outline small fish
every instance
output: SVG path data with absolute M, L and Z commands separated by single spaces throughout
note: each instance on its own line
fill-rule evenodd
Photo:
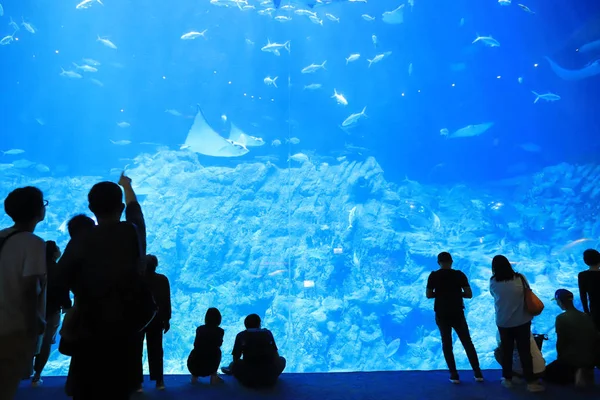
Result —
M 367 14 L 362 14 L 361 17 L 365 20 L 369 22 L 375 21 L 376 19 L 376 18 L 371 16 Z
M 183 34 L 181 37 L 182 40 L 191 40 L 195 39 L 199 37 L 203 37 L 206 38 L 205 35 L 205 34 L 207 31 L 207 29 L 203 30 L 205 31 L 199 32 L 193 31 Z
M 308 156 L 302 153 L 298 153 L 293 155 L 288 158 L 288 161 L 292 160 L 298 162 L 303 163 L 309 161 L 309 160 Z
M 35 167 L 38 172 L 42 173 L 46 173 L 50 172 L 50 168 L 47 166 L 43 164 L 37 164 L 36 167 Z
M 521 84 L 523 83 L 523 78 L 522 77 L 518 77 L 518 83 Z
M 495 39 L 491 36 L 481 36 L 477 35 L 477 37 L 472 43 L 474 44 L 478 42 L 481 42 L 490 47 L 499 47 L 500 43 Z
M 94 1 L 94 0 L 83 0 L 81 3 L 77 4 L 75 8 L 80 10 L 82 9 L 86 9 L 92 6 Z M 95 0 L 95 1 L 101 5 L 104 5 L 101 0 Z
M 296 145 L 300 143 L 300 139 L 296 138 L 297 137 L 293 137 L 289 139 L 286 139 L 286 143 L 291 143 L 292 145 Z
M 85 64 L 96 67 L 101 65 L 101 63 L 93 59 L 89 58 L 85 58 L 81 60 L 85 63 L 83 64 Z
M 552 93 L 541 94 L 541 95 L 537 93 L 533 90 L 532 92 L 536 97 L 534 101 L 534 104 L 538 102 L 541 99 L 550 102 L 552 102 L 560 100 L 561 98 L 560 96 Z
M 0 4 L 0 17 L 4 15 L 4 10 L 2 4 Z
M 165 112 L 177 117 L 181 117 L 182 115 L 179 111 L 172 109 L 166 109 Z
M 461 18 L 459 24 L 460 27 L 464 26 L 465 22 L 465 18 Z
M 376 55 L 373 59 L 367 59 L 367 60 L 369 63 L 369 68 L 370 68 L 372 64 L 377 63 L 384 59 L 387 56 L 391 55 L 391 51 L 385 53 Z
M 98 35 L 97 37 L 97 41 L 101 42 L 104 45 L 112 49 L 117 49 L 117 47 L 114 43 L 109 40 L 105 38 L 103 38 Z
M 440 131 L 440 135 L 444 136 L 448 136 L 450 133 L 448 129 L 446 128 L 442 128 Z
M 385 357 L 388 358 L 392 357 L 398 351 L 401 342 L 400 339 L 394 339 L 393 341 L 389 343 L 386 347 L 385 353 Z
M 499 5 L 503 6 L 507 6 L 511 4 L 511 0 L 498 0 Z
M 410 63 L 408 69 L 408 75 L 411 76 L 413 71 L 413 65 L 414 64 Z
M 374 33 L 372 36 L 372 41 L 375 47 L 377 47 L 378 41 L 378 39 L 376 35 Z
M 313 84 L 306 85 L 304 86 L 304 90 L 316 90 L 321 88 L 322 86 L 322 84 L 316 83 L 311 83 Z
M 22 18 L 22 23 L 21 25 L 29 32 L 33 34 L 37 33 L 36 32 L 35 28 L 29 23 L 25 22 L 24 18 Z
M 131 141 L 129 140 L 120 140 L 116 141 L 110 140 L 111 143 L 115 145 L 123 146 L 131 144 Z
M 345 161 L 347 158 L 347 156 L 339 156 L 341 157 L 337 157 L 336 160 L 339 162 Z
M 191 146 L 189 145 L 183 144 L 181 145 L 180 146 L 180 150 L 185 150 L 191 148 Z
M 353 53 L 347 58 L 346 59 L 346 64 L 353 62 L 359 59 L 360 58 L 360 54 L 358 53 Z
M 334 22 L 338 22 L 339 24 L 340 20 L 338 17 L 337 17 L 331 14 L 327 13 L 326 16 L 328 19 Z
M 309 16 L 309 19 L 315 24 L 323 26 L 323 20 L 319 18 L 316 16 Z
M 15 32 L 20 30 L 20 28 L 18 24 L 11 18 L 13 17 L 9 17 L 10 19 L 9 25 Z
M 310 16 L 317 17 L 317 14 L 308 10 L 302 9 L 297 9 L 299 10 L 295 10 L 294 13 L 301 16 L 305 16 L 312 17 Z
M 83 65 L 81 66 L 73 62 L 73 64 L 76 68 L 86 72 L 97 72 L 98 70 L 97 68 L 87 65 Z
M 272 276 L 276 276 L 284 273 L 288 271 L 284 269 L 280 269 L 269 273 L 267 274 L 272 277 Z
M 129 128 L 130 126 L 131 125 L 127 122 L 123 121 L 122 122 L 118 122 L 117 125 L 118 127 L 123 128 Z
M 281 145 L 282 144 L 280 140 L 276 139 L 274 140 L 273 140 L 271 144 L 273 147 L 277 147 Z
M 274 19 L 279 22 L 287 22 L 292 21 L 292 18 L 287 16 L 278 16 L 274 18 Z
M 245 39 L 246 44 L 253 46 L 255 43 L 251 40 L 249 39 Z
M 358 113 L 352 114 L 343 121 L 341 126 L 344 127 L 355 125 L 361 117 L 367 117 L 366 112 L 366 107 L 367 109 L 366 105 L 360 113 Z
M 332 97 L 333 98 L 335 98 L 338 104 L 341 104 L 345 106 L 348 105 L 348 102 L 343 95 L 343 94 L 338 93 L 336 89 L 334 87 L 334 93 Z
M 276 79 L 277 81 L 278 77 L 272 78 L 270 76 L 266 76 L 268 77 L 264 78 L 264 83 L 269 86 L 273 85 L 276 89 L 277 88 Z
M 74 79 L 79 79 L 83 76 L 78 73 L 73 71 L 67 71 L 61 68 L 62 72 L 60 73 L 60 77 L 61 76 Z
M 526 12 L 531 14 L 535 14 L 535 12 L 533 12 L 530 8 L 525 5 L 521 4 L 518 4 L 519 7 Z
M 97 79 L 93 78 L 89 80 L 91 81 L 91 82 L 100 87 L 102 87 L 105 85 L 102 82 Z
M 17 155 L 25 153 L 25 151 L 21 149 L 9 149 L 11 150 L 3 151 L 4 156 L 5 155 Z
M 349 210 L 348 223 L 347 231 L 353 228 L 353 223 L 355 219 L 355 216 L 357 207 L 355 205 L 353 208 Z M 357 258 L 356 253 L 355 251 L 354 253 L 354 257 Z M 354 263 L 359 265 L 359 261 L 358 261 Z
M 8 45 L 13 42 L 14 38 L 14 32 L 13 35 L 9 35 L 4 37 L 0 40 L 0 45 L 4 46 L 7 45 Z
M 314 63 L 306 67 L 301 70 L 301 73 L 305 74 L 309 73 L 313 73 L 321 69 L 325 69 L 325 66 L 327 61 L 325 61 L 321 64 L 314 64 Z
M 267 45 L 263 46 L 260 51 L 266 52 L 270 52 L 276 55 L 276 56 L 280 56 L 280 50 L 283 49 L 287 50 L 289 54 L 290 52 L 290 41 L 288 41 L 282 44 L 276 43 L 271 43 L 269 39 Z

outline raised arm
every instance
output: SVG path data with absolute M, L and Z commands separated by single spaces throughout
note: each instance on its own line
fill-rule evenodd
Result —
M 122 173 L 119 180 L 118 184 L 123 188 L 125 195 L 126 208 L 125 212 L 126 216 L 126 221 L 135 225 L 137 230 L 138 236 L 139 237 L 142 256 L 145 257 L 147 245 L 146 240 L 146 228 L 144 216 L 140 205 L 137 200 L 135 193 L 132 187 L 132 180 Z

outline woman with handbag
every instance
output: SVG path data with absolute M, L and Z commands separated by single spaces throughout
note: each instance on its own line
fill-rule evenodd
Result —
M 492 262 L 492 276 L 490 280 L 490 291 L 494 299 L 496 322 L 501 339 L 502 347 L 502 364 L 503 386 L 511 389 L 513 376 L 512 357 L 515 343 L 522 365 L 524 378 L 527 382 L 527 389 L 531 392 L 539 392 L 545 389 L 534 376 L 530 345 L 531 327 L 531 322 L 535 314 L 542 313 L 538 302 L 536 310 L 530 296 L 535 296 L 531 290 L 527 281 L 524 276 L 515 272 L 507 258 L 502 255 L 496 255 Z

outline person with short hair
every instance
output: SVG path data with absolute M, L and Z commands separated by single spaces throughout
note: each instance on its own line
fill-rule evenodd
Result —
M 515 272 L 509 260 L 504 255 L 496 255 L 492 261 L 492 276 L 490 280 L 490 292 L 494 299 L 495 315 L 496 323 L 501 338 L 502 358 L 502 385 L 508 388 L 513 388 L 513 366 L 512 359 L 515 343 L 523 369 L 523 375 L 527 383 L 527 390 L 531 392 L 540 392 L 546 389 L 534 375 L 530 344 L 532 315 L 527 310 L 525 304 L 525 291 L 528 286 L 528 282 L 524 276 Z
M 13 190 L 5 199 L 4 208 L 7 215 L 13 220 L 14 224 L 6 229 L 0 230 L 0 400 L 13 399 L 24 374 L 31 369 L 32 360 L 37 351 L 38 338 L 44 333 L 46 318 L 46 242 L 34 233 L 36 226 L 45 218 L 47 202 L 39 188 L 29 186 Z
M 597 363 L 599 335 L 590 316 L 576 309 L 573 303 L 573 293 L 565 289 L 558 289 L 555 293 L 554 300 L 564 312 L 556 316 L 555 329 L 557 337 L 556 345 L 557 359 L 548 365 L 546 369 L 545 379 L 549 382 L 560 384 L 570 384 L 574 383 L 578 386 L 585 386 L 593 382 L 593 368 Z
M 70 219 L 67 224 L 67 228 L 71 239 L 75 237 L 79 236 L 88 232 L 96 225 L 93 219 L 89 217 L 84 214 L 77 214 Z
M 583 254 L 583 261 L 589 268 L 588 270 L 580 272 L 578 275 L 578 282 L 580 297 L 584 312 L 592 317 L 597 330 L 600 331 L 600 252 L 594 249 L 586 249 Z
M 232 353 L 233 357 L 233 361 L 228 368 L 222 368 L 223 372 L 227 374 L 232 374 L 242 385 L 253 388 L 268 387 L 273 386 L 285 368 L 287 360 L 279 355 L 275 340 L 270 330 L 261 328 L 261 318 L 256 314 L 250 314 L 245 319 L 244 324 L 247 329 L 237 334 L 234 346 Z
M 146 256 L 146 264 L 145 279 L 158 307 L 158 312 L 155 318 L 140 335 L 138 354 L 140 362 L 139 367 L 140 385 L 137 392 L 143 391 L 143 350 L 144 338 L 146 342 L 150 376 L 150 380 L 156 382 L 156 388 L 159 390 L 165 390 L 163 358 L 164 357 L 163 344 L 163 334 L 165 334 L 170 330 L 171 308 L 171 300 L 169 279 L 164 275 L 157 273 L 158 260 L 155 255 L 150 254 Z
M 220 326 L 222 320 L 222 316 L 218 309 L 210 307 L 206 312 L 204 321 L 205 323 L 197 328 L 194 343 L 194 347 L 189 356 L 187 362 L 188 369 L 192 375 L 191 382 L 196 383 L 199 377 L 206 377 L 210 376 L 210 383 L 212 385 L 224 382 L 218 375 L 218 370 L 222 356 L 221 348 L 223 341 L 224 331 Z
M 429 275 L 426 291 L 426 297 L 434 300 L 435 321 L 440 331 L 443 353 L 450 372 L 450 382 L 457 384 L 460 382 L 453 351 L 452 329 L 456 332 L 464 348 L 474 373 L 474 377 L 477 382 L 484 382 L 477 354 L 470 335 L 469 329 L 464 312 L 464 298 L 472 299 L 472 291 L 466 276 L 462 271 L 452 269 L 453 261 L 451 254 L 447 252 L 440 252 L 437 259 L 440 268 Z

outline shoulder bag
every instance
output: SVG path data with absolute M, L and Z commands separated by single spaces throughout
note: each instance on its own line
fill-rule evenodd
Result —
M 537 295 L 535 295 L 527 282 L 524 278 L 523 275 L 519 274 L 519 278 L 521 279 L 523 285 L 524 297 L 524 302 L 525 308 L 527 312 L 534 316 L 537 316 L 541 314 L 545 306 L 544 305 Z

